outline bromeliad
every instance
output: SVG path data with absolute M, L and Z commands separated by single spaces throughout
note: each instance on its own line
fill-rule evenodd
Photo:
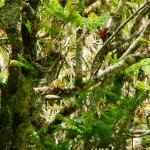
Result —
M 104 44 L 105 39 L 107 34 L 108 28 L 105 28 L 101 30 L 100 28 L 97 28 L 97 32 L 101 39 L 102 39 L 102 40 Z

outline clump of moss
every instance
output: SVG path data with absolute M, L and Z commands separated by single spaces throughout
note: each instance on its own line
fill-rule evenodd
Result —
M 141 147 L 147 148 L 145 147 L 150 147 L 150 135 L 146 135 L 148 136 L 143 137 L 141 145 L 143 146 Z

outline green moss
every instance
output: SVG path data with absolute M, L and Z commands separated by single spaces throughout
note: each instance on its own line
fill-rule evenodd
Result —
M 75 81 L 75 85 L 77 86 L 81 85 L 83 81 L 82 76 L 76 76 Z
M 149 147 L 150 147 L 150 135 L 146 135 L 148 136 L 143 137 L 141 145 L 143 146 L 141 147 L 146 147 L 144 148 Z
M 18 96 L 18 101 L 16 102 L 16 106 L 17 112 L 21 113 L 19 114 L 28 113 L 29 103 L 32 90 L 32 85 L 33 79 L 29 77 L 25 77 L 25 76 L 21 74 L 20 76 L 20 80 L 19 85 L 17 96 Z

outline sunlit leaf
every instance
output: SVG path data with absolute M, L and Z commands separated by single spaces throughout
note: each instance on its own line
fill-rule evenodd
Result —
M 147 90 L 145 91 L 150 91 L 150 86 L 146 84 L 145 83 L 140 81 L 136 81 L 136 87 L 140 89 Z
M 0 72 L 0 83 L 5 84 L 7 83 L 7 81 L 9 74 L 7 70 Z

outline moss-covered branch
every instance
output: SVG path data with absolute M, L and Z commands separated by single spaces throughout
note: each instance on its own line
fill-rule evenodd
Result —
M 86 15 L 90 12 L 97 10 L 100 10 L 102 6 L 107 5 L 109 5 L 109 2 L 105 0 L 100 1 L 98 0 L 92 4 L 85 9 L 84 11 L 84 15 Z
M 142 44 L 142 43 L 146 42 L 141 39 L 145 39 L 147 34 L 150 34 L 150 18 L 146 25 L 143 31 L 140 35 L 130 46 L 121 57 L 121 59 L 125 57 L 129 54 L 135 52 Z
M 78 87 L 76 87 L 69 89 L 64 89 L 57 87 L 58 88 L 48 87 L 47 86 L 43 87 L 34 88 L 34 91 L 37 92 L 46 92 L 46 91 L 60 96 L 65 97 L 76 95 L 79 93 L 84 91 L 96 85 L 99 85 L 103 83 L 107 79 L 111 77 L 115 74 L 120 72 L 122 70 L 145 58 L 148 58 L 150 55 L 150 49 L 146 49 L 142 52 L 139 52 L 135 54 L 133 54 L 124 59 L 117 63 L 112 66 L 109 67 L 105 69 L 102 73 L 97 76 L 93 76 L 93 77 L 86 81 Z
M 140 11 L 138 15 L 136 17 L 131 28 L 130 33 L 131 35 L 135 33 L 137 31 L 138 31 L 142 22 L 141 22 L 143 18 L 150 10 L 150 6 L 146 7 Z
M 109 32 L 112 33 L 116 30 L 119 25 L 120 27 L 120 25 L 122 21 L 122 12 L 124 7 L 126 3 L 126 0 L 120 0 L 118 6 L 117 10 L 112 14 L 112 16 L 109 21 L 109 27 L 108 25 L 109 29 Z
M 101 64 L 103 60 L 104 59 L 100 59 L 104 56 L 102 55 L 109 53 L 107 52 L 111 52 L 109 51 L 112 50 L 107 48 L 108 44 L 110 44 L 111 41 L 125 25 L 139 13 L 140 10 L 141 12 L 141 10 L 146 8 L 148 4 L 148 2 L 144 4 L 133 14 L 123 23 L 119 26 L 116 30 L 107 40 L 100 49 L 94 58 L 92 66 L 91 72 L 95 72 L 92 74 L 94 75 L 97 73 L 97 69 L 99 69 L 99 67 Z

